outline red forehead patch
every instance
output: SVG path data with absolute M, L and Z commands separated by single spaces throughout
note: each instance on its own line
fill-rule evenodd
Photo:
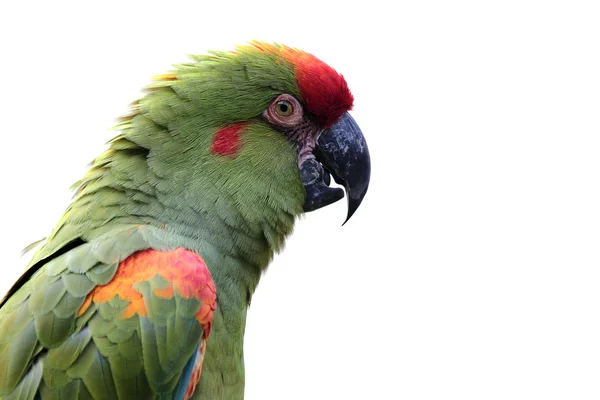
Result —
M 334 69 L 311 54 L 284 46 L 277 47 L 269 44 L 258 42 L 252 42 L 253 46 L 262 51 L 269 51 L 280 55 L 286 60 L 294 65 L 296 81 L 300 91 L 301 98 L 308 109 L 315 117 L 319 125 L 324 128 L 329 127 L 339 119 L 343 113 L 351 109 L 353 105 L 353 97 L 343 76 L 335 71 Z

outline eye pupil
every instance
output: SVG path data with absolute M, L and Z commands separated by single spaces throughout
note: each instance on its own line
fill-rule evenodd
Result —
M 281 116 L 290 116 L 293 112 L 293 108 L 292 104 L 287 101 L 283 101 L 276 102 L 276 112 Z

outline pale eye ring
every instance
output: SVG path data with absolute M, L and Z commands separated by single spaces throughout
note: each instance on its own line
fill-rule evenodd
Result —
M 300 123 L 304 117 L 302 106 L 298 100 L 293 96 L 289 94 L 281 94 L 274 99 L 269 105 L 263 114 L 266 119 L 271 123 L 283 127 L 291 127 Z

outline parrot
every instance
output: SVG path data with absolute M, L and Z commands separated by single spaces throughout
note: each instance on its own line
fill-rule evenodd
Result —
M 274 255 L 281 250 L 298 217 L 347 197 L 346 223 L 362 203 L 369 186 L 371 163 L 366 140 L 350 113 L 355 99 L 342 75 L 314 55 L 282 44 L 252 41 L 227 51 L 209 51 L 172 66 L 172 70 L 153 78 L 140 97 L 116 123 L 117 135 L 107 143 L 107 149 L 92 161 L 82 179 L 75 184 L 72 201 L 51 233 L 41 242 L 26 269 L 0 302 L 0 399 L 186 399 L 235 400 L 244 398 L 243 338 L 248 308 L 258 282 Z

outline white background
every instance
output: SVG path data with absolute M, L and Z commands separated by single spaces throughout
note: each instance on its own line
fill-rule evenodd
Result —
M 27 263 L 18 256 L 22 247 L 48 234 L 69 202 L 71 186 L 114 133 L 107 130 L 153 75 L 164 72 L 191 53 L 230 48 L 251 39 L 276 41 L 310 51 L 344 74 L 356 98 L 354 115 L 367 137 L 373 162 L 371 188 L 361 208 L 344 228 L 345 204 L 341 203 L 302 218 L 282 255 L 277 257 L 259 285 L 249 313 L 246 337 L 246 399 L 600 399 L 600 145 L 600 14 L 593 2 L 563 1 L 431 1 L 393 2 L 249 1 L 240 4 L 219 1 L 99 2 L 94 7 L 82 2 L 8 2 L 0 8 L 1 151 L 2 253 L 0 292 L 6 291 Z

